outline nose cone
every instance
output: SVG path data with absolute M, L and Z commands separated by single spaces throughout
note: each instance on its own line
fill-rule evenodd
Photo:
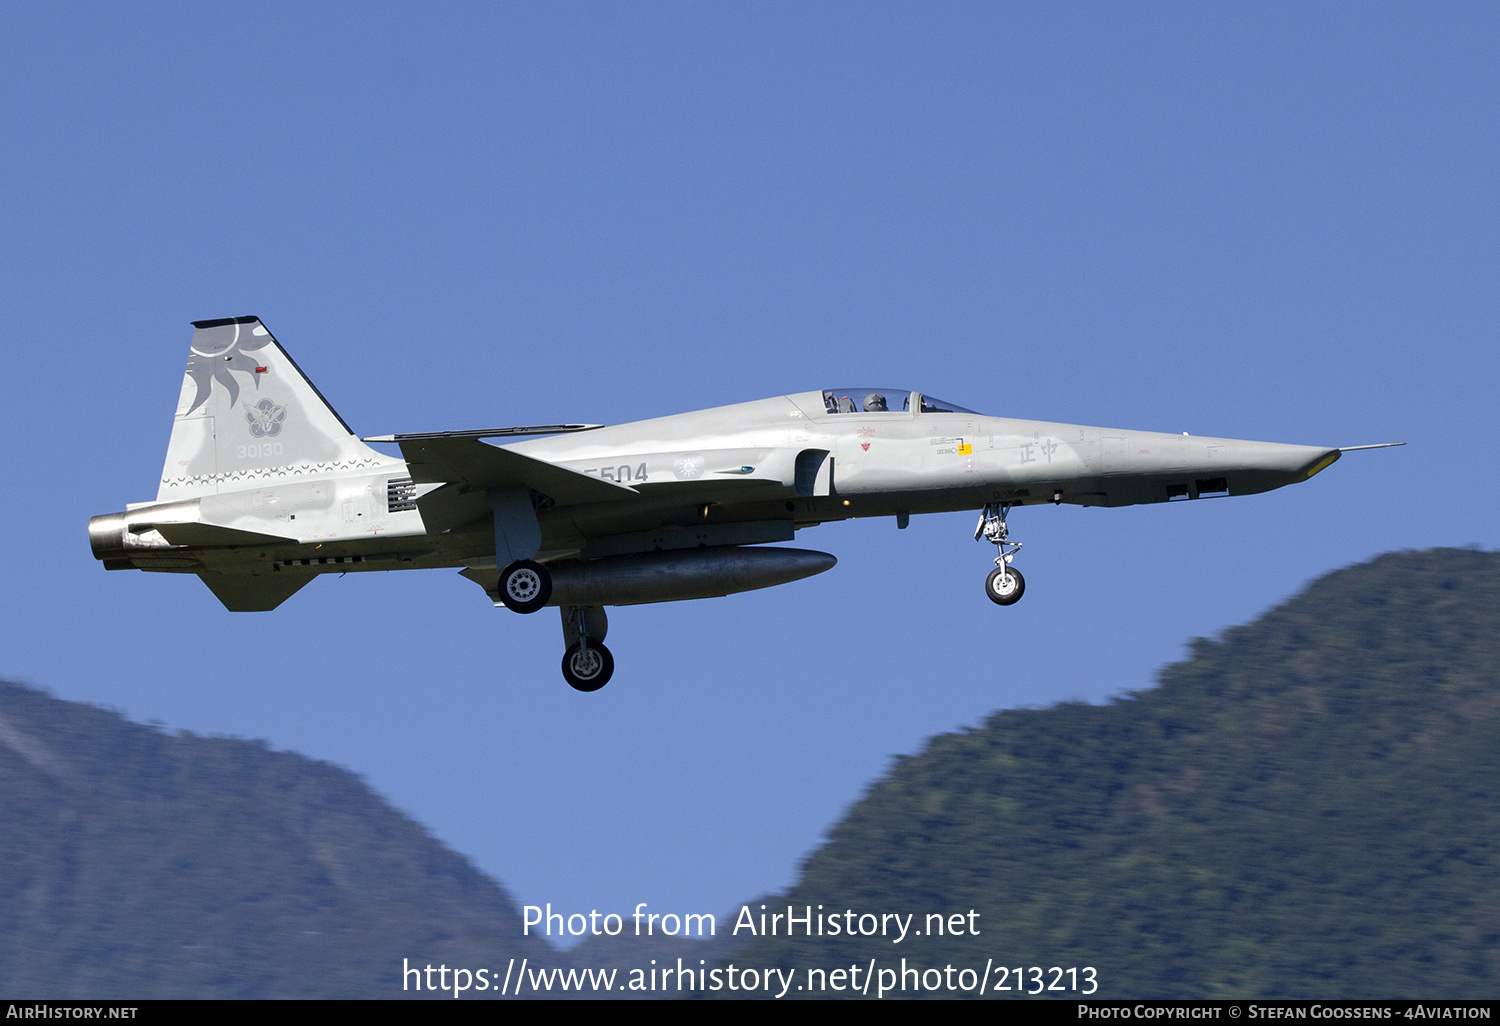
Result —
M 1227 461 L 1239 471 L 1231 475 L 1233 494 L 1246 494 L 1264 491 L 1307 480 L 1339 459 L 1342 454 L 1338 448 L 1226 439 Z
M 1310 478 L 1330 466 L 1342 456 L 1342 449 L 1327 449 L 1304 470 L 1304 478 Z
M 1246 470 L 1257 470 L 1294 476 L 1300 479 L 1306 479 L 1338 459 L 1341 452 L 1336 448 L 1238 440 L 1231 444 L 1231 457 Z

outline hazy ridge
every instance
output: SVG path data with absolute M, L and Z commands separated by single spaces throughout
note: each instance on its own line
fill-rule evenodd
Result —
M 345 770 L 253 741 L 168 734 L 91 706 L 66 702 L 14 683 L 0 685 L 0 992 L 29 997 L 186 997 L 397 996 L 402 960 L 503 969 L 509 956 L 549 957 L 546 946 L 522 942 L 518 910 L 506 892 Z

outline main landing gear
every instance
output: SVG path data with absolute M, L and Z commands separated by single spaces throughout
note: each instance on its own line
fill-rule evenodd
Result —
M 990 503 L 984 507 L 974 536 L 976 541 L 983 539 L 995 545 L 998 551 L 995 566 L 986 579 L 985 592 L 990 599 L 998 605 L 1007 606 L 1020 600 L 1025 591 L 1025 581 L 1020 573 L 1009 565 L 1022 547 L 1022 543 L 1009 539 L 1006 518 L 1011 508 L 1010 504 Z
M 599 690 L 609 681 L 614 671 L 614 658 L 603 642 L 609 625 L 603 606 L 562 606 L 560 610 L 566 650 L 562 660 L 562 673 L 568 685 L 581 692 L 591 692 Z
M 569 686 L 580 692 L 591 692 L 601 689 L 610 679 L 614 670 L 614 660 L 609 650 L 601 642 L 594 642 L 585 648 L 582 643 L 572 645 L 566 651 L 562 660 L 562 673 Z
M 552 580 L 550 572 L 542 565 L 531 560 L 518 560 L 505 567 L 501 572 L 497 587 L 498 595 L 505 606 L 517 613 L 532 613 L 544 607 L 550 598 L 552 590 Z
M 596 692 L 610 680 L 614 671 L 614 657 L 603 643 L 608 627 L 607 614 L 602 606 L 560 605 L 565 648 L 561 666 L 563 676 L 571 687 L 581 692 Z M 495 593 L 506 607 L 518 613 L 535 613 L 549 602 L 553 589 L 552 576 L 545 566 L 531 560 L 518 560 L 507 565 L 500 573 Z

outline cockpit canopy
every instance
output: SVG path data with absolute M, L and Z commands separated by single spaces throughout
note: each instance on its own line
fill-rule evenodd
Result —
M 917 392 L 901 389 L 864 387 L 827 390 L 822 392 L 826 412 L 830 414 L 851 413 L 911 412 L 914 407 L 922 413 L 958 413 L 978 415 L 975 411 Z

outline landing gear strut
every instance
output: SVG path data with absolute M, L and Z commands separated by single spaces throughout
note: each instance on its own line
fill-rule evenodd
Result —
M 987 596 L 998 605 L 1009 605 L 1019 601 L 1024 593 L 1025 582 L 1020 572 L 1009 566 L 1022 547 L 1022 543 L 1010 540 L 1006 520 L 1012 505 L 1001 503 L 989 503 L 984 508 L 974 535 L 976 542 L 982 538 L 996 546 L 998 553 L 995 563 L 995 568 L 987 577 L 985 588 Z

